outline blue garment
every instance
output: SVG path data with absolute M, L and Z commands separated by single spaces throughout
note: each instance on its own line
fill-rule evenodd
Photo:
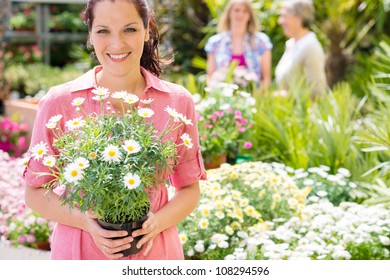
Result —
M 261 80 L 261 73 L 260 56 L 268 50 L 272 49 L 273 46 L 269 37 L 265 33 L 261 32 L 256 32 L 253 38 L 253 45 L 251 45 L 251 40 L 249 34 L 245 35 L 244 50 L 244 55 L 248 70 L 255 73 Z M 214 35 L 210 37 L 205 46 L 205 50 L 206 52 L 214 55 L 216 60 L 216 66 L 217 70 L 229 67 L 232 59 L 231 32 L 223 32 Z

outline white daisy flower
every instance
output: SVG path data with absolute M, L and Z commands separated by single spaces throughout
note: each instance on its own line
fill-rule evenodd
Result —
M 149 117 L 153 116 L 154 112 L 152 109 L 148 108 L 140 108 L 138 111 L 138 115 L 144 118 L 151 118 Z
M 82 170 L 85 169 L 89 167 L 89 162 L 86 158 L 82 157 L 80 157 L 75 160 L 75 164 Z
M 57 124 L 58 123 L 52 122 L 48 122 L 46 125 L 47 128 L 52 129 L 56 128 Z
M 125 98 L 125 96 L 129 93 L 125 91 L 118 91 L 111 94 L 111 96 L 112 98 L 117 99 L 121 99 Z
M 206 229 L 208 227 L 209 223 L 208 219 L 204 218 L 202 218 L 201 220 L 200 218 L 199 225 L 201 229 Z
M 155 99 L 150 98 L 146 100 L 141 100 L 140 102 L 146 105 L 150 105 L 154 100 Z
M 79 128 L 83 127 L 85 124 L 85 120 L 82 119 L 82 117 L 78 117 L 80 118 L 76 118 L 72 120 L 67 121 L 65 124 L 68 128 L 71 132 L 72 131 Z
M 103 160 L 109 162 L 116 162 L 120 161 L 121 157 L 121 154 L 118 147 L 113 145 L 108 145 L 103 152 Z
M 47 156 L 43 158 L 43 165 L 46 166 L 51 167 L 55 166 L 56 160 L 54 156 Z
M 39 159 L 43 158 L 44 155 L 47 154 L 48 149 L 47 144 L 42 141 L 41 142 L 36 144 L 32 149 L 31 151 L 32 155 L 31 155 L 35 160 L 39 160 Z
M 187 117 L 181 114 L 180 113 L 180 118 L 182 122 L 186 125 L 193 125 L 192 120 L 188 119 L 187 118 Z
M 187 233 L 180 233 L 179 236 L 181 243 L 181 244 L 185 244 L 187 242 L 188 238 L 186 234 Z
M 51 123 L 57 123 L 61 120 L 63 116 L 61 115 L 56 115 L 52 117 L 51 117 L 48 122 Z
M 128 93 L 129 94 L 125 94 L 127 95 L 123 97 L 124 102 L 129 104 L 133 104 L 139 101 L 139 97 L 136 95 Z
M 96 95 L 94 96 L 105 96 L 109 95 L 110 92 L 109 91 L 107 88 L 101 87 L 97 86 L 99 87 L 97 87 L 91 91 L 93 92 L 92 93 Z
M 140 145 L 137 141 L 133 140 L 126 140 L 122 146 L 122 147 L 127 153 L 132 154 L 139 152 L 141 150 L 141 146 Z
M 70 183 L 74 183 L 77 182 L 82 179 L 83 173 L 83 171 L 74 163 L 70 164 L 65 168 L 64 176 L 66 181 Z
M 203 240 L 198 240 L 195 245 L 194 248 L 196 252 L 203 253 L 205 250 L 205 248 Z
M 124 178 L 124 182 L 125 186 L 131 190 L 136 188 L 141 184 L 141 180 L 139 176 L 137 174 L 127 173 L 125 177 Z
M 174 122 L 179 122 L 181 118 L 180 114 L 174 109 L 168 106 L 167 106 L 165 110 L 174 120 Z
M 190 149 L 193 147 L 192 139 L 190 137 L 187 133 L 184 133 L 180 138 L 182 139 L 185 146 Z
M 84 103 L 85 99 L 86 98 L 79 97 L 77 98 L 75 98 L 72 102 L 72 106 L 80 106 Z

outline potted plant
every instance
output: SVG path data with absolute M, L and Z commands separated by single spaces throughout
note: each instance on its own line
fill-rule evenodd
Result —
M 72 209 L 77 207 L 83 212 L 92 211 L 102 226 L 108 229 L 127 229 L 130 235 L 133 230 L 132 226 L 140 227 L 150 209 L 150 189 L 163 180 L 160 175 L 166 172 L 170 172 L 177 160 L 176 149 L 179 145 L 184 145 L 191 149 L 192 142 L 187 133 L 181 136 L 182 144 L 176 144 L 169 138 L 165 139 L 168 133 L 184 125 L 192 125 L 191 121 L 168 106 L 165 111 L 169 115 L 169 119 L 163 131 L 157 132 L 152 121 L 148 120 L 154 113 L 148 106 L 153 100 L 139 100 L 137 96 L 126 92 L 114 92 L 112 96 L 121 100 L 122 104 L 128 103 L 131 109 L 119 115 L 113 113 L 109 102 L 103 102 L 110 94 L 106 88 L 98 87 L 93 91 L 95 95 L 93 99 L 100 103 L 101 114 L 84 115 L 83 106 L 84 98 L 75 98 L 72 103 L 80 113 L 80 117 L 65 122 L 66 129 L 60 129 L 61 115 L 53 116 L 46 125 L 55 134 L 54 148 L 59 152 L 55 155 L 48 155 L 47 143 L 42 142 L 35 145 L 31 150 L 32 156 L 35 160 L 42 160 L 43 165 L 47 166 L 51 172 L 38 172 L 36 176 L 51 176 L 53 179 L 43 186 L 60 194 L 61 201 Z M 138 239 L 134 239 L 134 246 L 124 252 L 125 257 L 131 253 L 139 252 L 135 245 Z M 131 106 L 139 101 L 145 104 L 143 108 Z
M 239 90 L 238 86 L 234 84 L 219 83 L 206 89 L 207 95 L 203 98 L 195 97 L 195 101 L 198 118 L 198 125 L 201 149 L 206 168 L 217 168 L 221 163 L 226 162 L 228 158 L 235 158 L 238 152 L 238 148 L 248 141 L 250 134 L 250 129 L 254 124 L 253 118 L 255 99 L 248 93 Z M 246 144 L 247 149 L 250 144 Z

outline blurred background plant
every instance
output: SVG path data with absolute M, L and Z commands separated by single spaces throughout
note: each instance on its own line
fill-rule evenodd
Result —
M 7 152 L 10 156 L 15 157 L 19 157 L 23 155 L 27 151 L 28 147 L 27 139 L 27 135 L 29 128 L 28 124 L 20 121 L 20 116 L 16 114 L 11 117 L 12 118 L 0 116 L 0 150 Z
M 44 219 L 26 206 L 24 200 L 24 192 L 25 184 L 21 176 L 25 166 L 24 162 L 29 159 L 25 157 L 13 158 L 6 152 L 0 150 L 0 237 L 2 236 L 11 242 L 15 246 L 20 245 L 37 248 L 38 244 L 35 242 L 40 242 L 49 243 L 54 223 Z
M 199 95 L 195 96 L 195 105 L 198 116 L 198 126 L 201 149 L 205 162 L 206 162 L 222 154 L 228 155 L 234 161 L 240 151 L 251 148 L 252 143 L 244 145 L 246 142 L 250 142 L 252 128 L 254 124 L 253 121 L 253 115 L 255 112 L 255 99 L 251 97 L 249 93 L 241 91 L 237 85 L 233 84 L 220 83 L 206 88 L 206 96 L 202 97 Z

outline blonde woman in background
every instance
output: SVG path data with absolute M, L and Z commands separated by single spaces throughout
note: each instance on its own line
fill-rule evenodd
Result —
M 219 21 L 217 29 L 218 33 L 210 37 L 205 47 L 207 54 L 207 74 L 208 82 L 212 81 L 214 74 L 219 70 L 228 69 L 232 61 L 236 60 L 238 66 L 246 69 L 250 72 L 256 74 L 256 84 L 263 90 L 269 87 L 271 80 L 271 54 L 272 44 L 268 36 L 264 33 L 259 31 L 259 25 L 250 0 L 230 0 L 227 5 Z
M 275 75 L 277 86 L 283 90 L 288 90 L 299 84 L 303 81 L 310 89 L 312 99 L 318 98 L 326 93 L 327 85 L 325 70 L 325 55 L 322 47 L 315 34 L 309 28 L 314 18 L 314 7 L 312 1 L 308 0 L 287 0 L 282 2 L 280 15 L 278 22 L 281 26 L 285 35 L 290 38 L 286 43 L 284 54 L 278 63 L 275 70 Z

